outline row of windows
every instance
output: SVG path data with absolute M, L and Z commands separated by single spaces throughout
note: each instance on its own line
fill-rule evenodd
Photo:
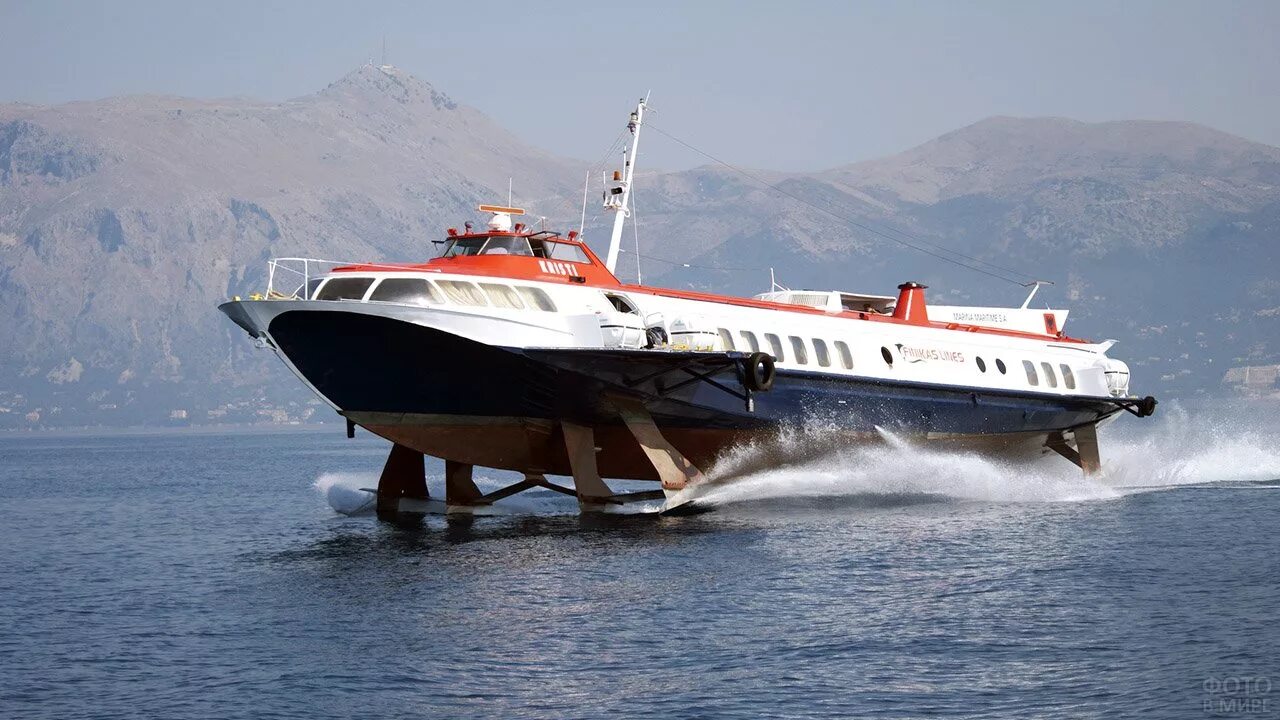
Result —
M 797 336 L 789 336 L 788 340 L 794 363 L 802 365 L 809 364 L 809 354 L 804 339 Z M 779 362 L 788 362 L 782 339 L 777 334 L 765 333 L 763 337 L 768 346 L 770 354 Z M 812 342 L 816 363 L 821 367 L 831 367 L 832 358 L 826 341 L 813 337 Z M 842 366 L 850 371 L 854 367 L 853 358 L 849 347 L 844 341 L 834 341 L 833 345 Z M 740 335 L 744 349 L 748 349 L 752 352 L 759 352 L 762 346 L 755 333 L 741 330 Z M 732 351 L 738 349 L 732 331 L 720 327 L 718 331 L 725 350 Z
M 1076 386 L 1076 381 L 1072 368 L 1063 362 L 1057 366 L 1061 373 L 1064 387 L 1069 390 L 1074 390 Z M 1051 388 L 1058 388 L 1058 379 L 1053 367 L 1049 362 L 1040 362 L 1040 369 L 1043 373 L 1047 385 Z M 1039 373 L 1034 362 L 1024 359 L 1023 365 L 1029 385 L 1040 386 Z M 1001 375 L 1006 374 L 1007 369 L 1002 359 L 996 359 L 995 364 Z M 984 373 L 988 370 L 983 358 L 977 356 L 976 361 L 978 369 Z
M 451 280 L 431 281 L 419 278 L 387 278 L 381 280 L 369 296 L 369 301 L 425 306 L 449 303 L 468 306 L 489 306 L 513 309 L 533 309 L 554 312 L 556 308 L 550 296 L 539 288 L 492 283 Z M 330 278 L 312 298 L 318 300 L 362 300 L 376 278 Z
M 795 364 L 803 365 L 809 364 L 809 357 L 804 339 L 797 336 L 787 336 Z M 787 353 L 781 338 L 774 333 L 765 333 L 763 336 L 770 352 L 778 362 L 787 362 Z M 832 363 L 826 340 L 812 338 L 815 360 L 820 367 L 830 367 Z M 833 345 L 843 367 L 851 371 L 854 366 L 853 358 L 849 347 L 844 341 L 834 341 Z M 1059 364 L 1065 389 L 1073 390 L 1077 387 L 1074 373 L 1067 364 Z M 762 345 L 752 331 L 740 331 L 740 336 L 751 352 L 760 352 Z M 1041 365 L 1048 387 L 1058 388 L 1058 379 L 1051 364 L 1043 361 Z M 720 327 L 718 331 L 725 350 L 736 350 L 736 345 L 732 331 Z M 1039 386 L 1039 374 L 1031 361 L 1023 361 L 1029 384 Z M 881 353 L 886 365 L 893 366 L 893 353 L 886 347 L 881 347 Z M 1007 368 L 1002 359 L 995 359 L 996 368 L 1002 375 L 1007 373 Z M 976 363 L 980 371 L 986 373 L 987 365 L 983 358 L 977 356 Z

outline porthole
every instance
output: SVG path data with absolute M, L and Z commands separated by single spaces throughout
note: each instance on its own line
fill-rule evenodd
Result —
M 985 373 L 987 368 L 985 361 L 980 357 L 976 357 L 976 364 L 981 373 Z
M 1006 366 L 1001 359 L 996 359 L 996 366 L 998 370 L 1002 375 L 1006 374 L 1007 370 Z
M 836 341 L 835 344 L 837 350 L 841 358 L 841 361 L 845 369 L 852 370 L 854 366 L 852 355 L 848 345 L 842 341 Z
M 1041 367 L 1047 383 L 1049 387 L 1056 388 L 1058 384 L 1054 371 L 1050 363 L 1046 362 L 1042 362 Z
M 764 337 L 771 349 L 774 357 L 777 362 L 786 362 L 786 358 L 780 338 L 776 334 L 766 333 Z
M 890 350 L 886 347 L 882 346 L 881 351 L 882 357 L 888 366 L 893 367 L 893 356 Z
M 1065 385 L 1067 389 L 1074 390 L 1076 387 L 1075 377 L 1071 368 L 1065 364 L 1061 364 L 1060 367 Z
M 1032 386 L 1039 386 L 1039 377 L 1035 365 L 1030 361 L 1024 359 L 1023 364 L 1027 379 L 1028 384 Z
M 814 346 L 815 354 L 818 364 L 822 367 L 829 367 L 831 364 L 830 357 L 826 343 L 823 339 L 814 338 L 812 341 Z

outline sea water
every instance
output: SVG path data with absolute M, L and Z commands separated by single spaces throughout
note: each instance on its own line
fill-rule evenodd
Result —
M 774 468 L 765 448 L 739 447 L 719 461 L 704 492 L 720 509 L 699 517 L 658 518 L 651 503 L 620 515 L 579 516 L 573 499 L 538 490 L 503 502 L 515 513 L 504 517 L 426 517 L 385 523 L 362 511 L 388 447 L 368 434 L 346 441 L 341 429 L 0 436 L 0 717 L 683 717 L 1277 717 L 1280 704 L 1280 634 L 1272 617 L 1280 603 L 1280 455 L 1276 418 L 1255 407 L 1188 410 L 1173 405 L 1146 422 L 1127 417 L 1101 433 L 1105 473 L 1088 481 L 1059 457 L 1029 467 L 913 446 L 890 435 L 877 447 L 845 449 Z M 482 487 L 497 487 L 512 476 L 478 470 Z M 806 443 L 803 427 L 783 441 Z M 441 467 L 429 465 L 437 490 Z

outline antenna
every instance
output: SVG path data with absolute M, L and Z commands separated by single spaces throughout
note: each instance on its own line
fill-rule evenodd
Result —
M 512 206 L 512 195 L 513 179 L 509 176 L 508 200 L 508 206 Z
M 382 60 L 381 64 L 385 67 L 387 64 L 386 39 L 385 32 L 382 37 Z
M 632 132 L 632 140 L 630 148 L 624 152 L 624 169 L 620 172 L 615 172 L 614 181 L 615 187 L 606 190 L 604 208 L 615 212 L 614 224 L 607 255 L 606 267 L 612 273 L 616 266 L 619 252 L 623 225 L 626 217 L 630 215 L 629 203 L 641 128 L 643 124 L 645 111 L 647 107 L 648 93 L 644 98 L 640 99 L 635 110 L 631 114 L 627 128 Z
M 1041 285 L 1053 285 L 1054 283 L 1050 281 L 1036 280 L 1031 283 L 1024 284 L 1024 288 L 1027 284 L 1031 286 L 1030 292 L 1024 301 L 1020 309 L 1027 309 L 1038 290 Z
M 585 215 L 588 199 L 588 194 L 590 175 L 590 170 L 587 170 L 584 182 L 584 189 L 581 215 L 579 231 L 579 237 L 581 238 L 584 232 L 585 222 Z
M 770 292 L 783 291 L 789 291 L 789 288 L 781 285 L 776 281 L 774 267 L 769 267 L 770 277 Z

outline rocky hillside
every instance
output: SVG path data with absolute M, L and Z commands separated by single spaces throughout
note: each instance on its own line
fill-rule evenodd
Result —
M 768 266 L 789 286 L 861 288 L 890 294 L 899 281 L 915 278 L 931 285 L 930 296 L 956 302 L 1019 304 L 1026 290 L 903 247 L 893 239 L 948 247 L 990 265 L 956 258 L 1014 280 L 1047 279 L 1057 284 L 1041 291 L 1037 299 L 1073 309 L 1069 331 L 1087 337 L 1121 339 L 1116 353 L 1135 366 L 1135 382 L 1147 391 L 1166 396 L 1217 392 L 1228 368 L 1280 361 L 1280 150 L 1188 123 L 1135 121 L 1088 124 L 1064 119 L 991 118 L 896 155 L 809 175 L 767 175 L 784 196 L 729 170 L 709 168 L 654 178 L 646 217 L 653 256 L 690 263 L 691 269 L 648 260 L 647 279 L 750 292 L 766 288 Z M 684 244 L 683 226 L 697 227 L 697 243 Z M 851 225 L 850 220 L 878 230 L 879 235 Z
M 552 157 L 525 145 L 487 118 L 401 71 L 367 66 L 315 94 L 283 103 L 136 96 L 52 107 L 0 106 L 0 394 L 0 427 L 308 419 L 317 408 L 283 370 L 213 309 L 224 297 L 260 289 L 268 256 L 405 259 L 425 257 L 442 228 L 469 216 L 474 203 L 505 198 L 508 178 L 515 178 L 516 201 L 559 220 L 576 216 L 584 164 Z M 1116 352 L 1136 365 L 1135 383 L 1158 396 L 1213 391 L 1229 367 L 1280 362 L 1280 251 L 1280 151 L 1192 124 L 1155 122 L 1082 123 L 1059 119 L 992 118 L 894 156 L 806 175 L 751 171 L 783 192 L 721 167 L 666 174 L 642 170 L 637 191 L 645 281 L 741 292 L 765 290 L 771 266 L 786 285 L 887 291 L 908 277 L 926 282 L 937 300 L 1017 304 L 1024 289 L 935 259 L 893 242 L 934 243 L 1010 270 L 1058 282 L 1040 297 L 1074 309 L 1069 331 L 1123 340 Z M 623 275 L 634 273 L 634 255 L 624 255 Z
M 517 200 L 580 195 L 580 168 L 529 147 L 473 109 L 459 105 L 428 84 L 394 69 L 364 66 L 316 94 L 276 105 L 237 99 L 209 101 L 164 97 L 129 97 L 51 107 L 0 106 L 0 348 L 0 423 L 10 425 L 164 421 L 174 409 L 203 417 L 234 399 L 241 404 L 233 419 L 251 419 L 257 401 L 282 375 L 265 354 L 253 352 L 213 308 L 228 296 L 262 288 L 267 258 L 278 254 L 333 258 L 419 259 L 429 256 L 443 225 L 469 218 L 477 201 L 506 200 L 509 178 L 516 178 Z M 266 392 L 269 401 L 296 395 L 290 386 L 283 395 Z

